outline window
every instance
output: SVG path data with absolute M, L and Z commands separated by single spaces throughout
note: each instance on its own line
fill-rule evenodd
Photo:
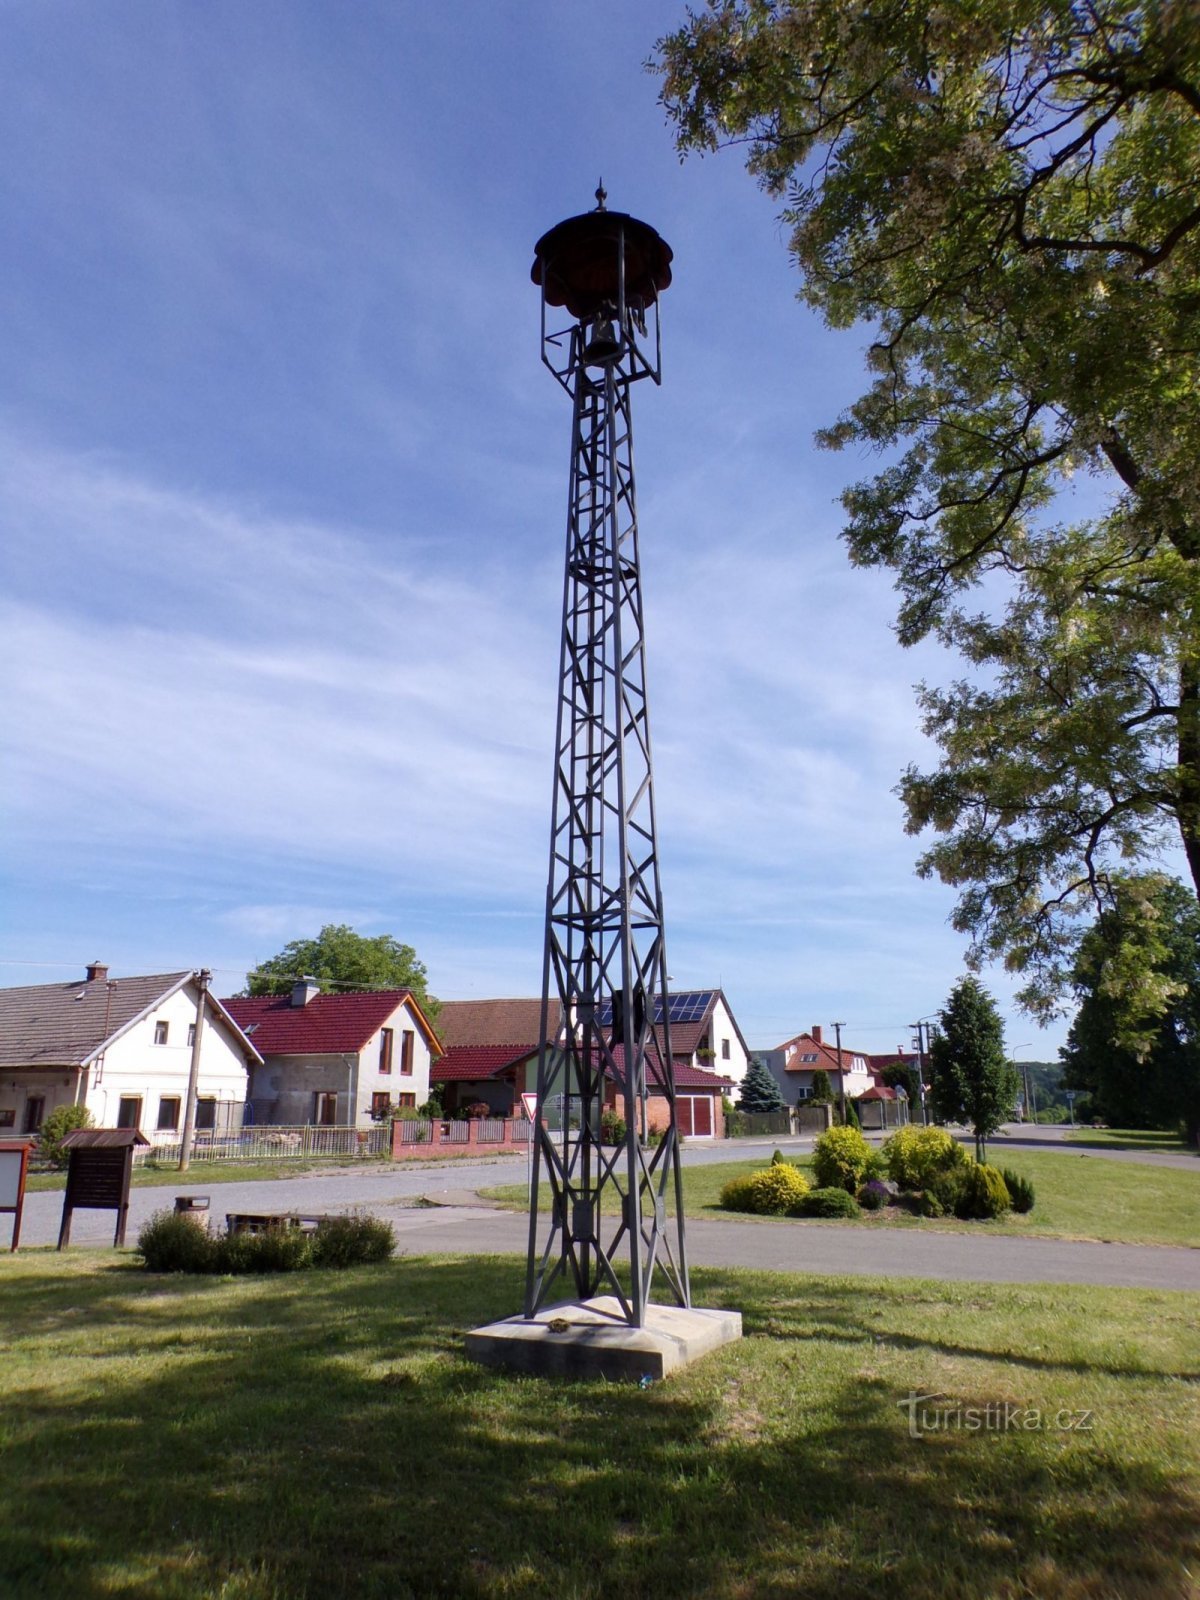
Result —
M 138 1096 L 122 1096 L 119 1101 L 117 1121 L 117 1127 L 125 1129 L 139 1129 L 142 1112 L 142 1099 Z M 166 1024 L 157 1025 L 165 1028 Z
M 402 1033 L 401 1062 L 400 1070 L 402 1075 L 413 1075 L 414 1031 L 406 1029 Z
M 195 1042 L 196 1030 L 195 1022 L 188 1025 L 187 1034 L 187 1044 L 189 1048 L 193 1046 Z
M 818 1062 L 819 1058 L 819 1054 L 815 1053 L 802 1053 L 799 1060 L 803 1063 L 807 1063 L 812 1064 Z
M 721 1059 L 726 1060 L 731 1059 L 731 1048 L 729 1039 L 721 1039 Z
M 15 1108 L 0 1108 L 0 1128 L 11 1128 L 15 1126 Z
M 380 1036 L 380 1042 L 378 1070 L 381 1075 L 391 1074 L 393 1065 L 393 1054 L 394 1032 L 393 1028 L 382 1028 Z
M 337 1097 L 336 1092 L 328 1091 L 316 1091 L 313 1097 L 313 1122 L 320 1126 L 336 1126 L 336 1113 Z
M 391 1095 L 386 1091 L 372 1092 L 370 1108 L 370 1114 L 373 1120 L 380 1121 L 386 1120 L 391 1110 Z
M 168 1041 L 169 1025 L 167 1021 L 159 1021 L 155 1023 L 154 1040 L 155 1045 L 166 1045 Z
M 400 1107 L 416 1109 L 416 1097 L 415 1093 L 409 1092 L 402 1092 L 397 1095 L 397 1103 Z
M 195 1130 L 211 1130 L 215 1128 L 216 1120 L 216 1098 L 203 1098 L 197 1100 L 195 1120 Z
M 162 1096 L 159 1102 L 157 1125 L 157 1130 L 175 1130 L 179 1128 L 181 1100 L 176 1096 Z
M 23 1124 L 23 1132 L 28 1133 L 35 1133 L 40 1129 L 44 1116 L 45 1100 L 43 1096 L 29 1095 L 26 1100 Z

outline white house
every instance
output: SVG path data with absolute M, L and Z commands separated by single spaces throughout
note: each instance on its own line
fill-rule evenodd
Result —
M 417 1107 L 429 1099 L 431 1061 L 442 1053 L 437 1037 L 414 995 L 407 989 L 346 993 L 321 993 L 315 980 L 304 978 L 287 995 L 231 998 L 223 1002 L 229 1013 L 253 1044 L 261 1060 L 253 1069 L 249 1095 L 255 1123 L 292 1126 L 315 1125 L 357 1126 L 386 1117 L 393 1107 Z
M 757 1054 L 774 1076 L 787 1103 L 792 1106 L 811 1098 L 813 1074 L 818 1071 L 826 1072 L 834 1096 L 840 1096 L 843 1079 L 846 1097 L 856 1099 L 876 1086 L 876 1077 L 869 1059 L 864 1053 L 846 1046 L 840 1052 L 823 1039 L 822 1026 L 814 1025 L 809 1032 L 795 1037 L 772 1049 L 759 1050 Z
M 0 990 L 0 1128 L 35 1133 L 49 1113 L 62 1104 L 85 1104 L 97 1126 L 136 1128 L 153 1142 L 174 1142 L 182 1129 L 200 987 L 195 971 L 110 979 L 106 965 L 92 963 L 81 981 Z M 241 1123 L 250 1067 L 260 1058 L 224 1008 L 209 995 L 201 1034 L 196 1129 L 235 1130 Z

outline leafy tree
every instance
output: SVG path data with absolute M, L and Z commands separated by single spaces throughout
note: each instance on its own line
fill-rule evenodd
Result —
M 931 1043 L 932 1100 L 935 1117 L 943 1121 L 967 1121 L 973 1126 L 977 1162 L 986 1159 L 986 1139 L 1011 1115 L 1018 1089 L 1018 1075 L 1004 1053 L 1002 1023 L 992 998 L 975 977 L 967 976 L 956 985 L 941 1013 L 941 1028 Z
M 882 1082 L 886 1087 L 903 1089 L 914 1112 L 920 1105 L 920 1083 L 915 1060 L 906 1058 L 895 1061 L 884 1068 L 881 1073 Z
M 1090 1092 L 1092 1112 L 1115 1126 L 1142 1128 L 1183 1127 L 1188 1142 L 1200 1143 L 1200 909 L 1187 888 L 1172 879 L 1152 877 L 1121 882 L 1116 906 L 1084 937 L 1074 971 L 1080 1006 L 1062 1054 L 1065 1086 Z M 1131 998 L 1125 969 L 1131 966 L 1144 975 L 1141 1001 Z
M 812 1074 L 810 1102 L 817 1104 L 828 1104 L 832 1102 L 833 1096 L 832 1088 L 828 1073 L 823 1068 L 819 1068 Z
M 756 1056 L 751 1058 L 747 1071 L 741 1083 L 738 1109 L 747 1113 L 765 1113 L 783 1111 L 786 1106 L 777 1082 L 761 1059 Z
M 69 1132 L 92 1126 L 94 1120 L 91 1113 L 83 1104 L 65 1104 L 55 1108 L 44 1119 L 38 1133 L 38 1152 L 42 1159 L 56 1169 L 66 1169 L 69 1161 L 69 1152 L 63 1148 L 62 1141 Z
M 846 540 L 854 563 L 892 569 L 901 595 L 898 635 L 908 645 L 932 634 L 965 656 L 971 675 L 948 688 L 920 687 L 927 731 L 941 748 L 936 771 L 907 770 L 900 787 L 910 832 L 935 832 L 918 868 L 960 889 L 954 924 L 972 937 L 971 962 L 994 956 L 1025 976 L 1024 1004 L 1045 1015 L 1066 990 L 1084 913 L 1113 906 L 1113 873 L 1156 859 L 1165 842 L 1182 843 L 1194 884 L 1200 886 L 1200 399 L 1196 362 L 1200 341 L 1200 11 L 1193 0 L 898 0 L 866 7 L 840 0 L 712 0 L 657 47 L 665 103 L 682 152 L 746 142 L 749 169 L 784 206 L 803 296 L 833 327 L 870 326 L 872 386 L 820 440 L 883 454 L 882 471 L 845 492 Z
M 303 975 L 315 978 L 322 990 L 346 991 L 410 988 L 427 1014 L 435 1015 L 439 1005 L 428 993 L 426 986 L 427 972 L 411 946 L 400 943 L 387 934 L 371 937 L 358 934 L 347 925 L 325 925 L 315 938 L 293 940 L 275 956 L 259 964 L 248 974 L 247 993 L 253 996 L 286 994 Z

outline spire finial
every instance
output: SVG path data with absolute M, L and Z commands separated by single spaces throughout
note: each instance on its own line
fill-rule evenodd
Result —
M 602 177 L 595 192 L 595 196 L 597 201 L 597 211 L 604 211 L 606 208 L 607 192 L 603 185 Z

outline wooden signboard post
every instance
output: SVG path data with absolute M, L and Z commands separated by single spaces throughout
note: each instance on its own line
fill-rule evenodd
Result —
M 77 1208 L 117 1210 L 114 1246 L 124 1245 L 134 1147 L 149 1145 L 149 1141 L 135 1129 L 77 1129 L 66 1135 L 61 1144 L 69 1153 L 67 1182 L 58 1246 L 60 1251 L 69 1241 L 73 1211 Z
M 0 1139 L 0 1213 L 13 1214 L 13 1227 L 11 1251 L 15 1252 L 18 1247 L 24 1199 L 29 1153 L 37 1141 L 31 1137 Z

